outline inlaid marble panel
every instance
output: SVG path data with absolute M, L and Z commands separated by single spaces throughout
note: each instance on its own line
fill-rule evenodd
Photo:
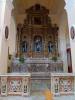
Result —
M 55 95 L 65 95 L 68 94 L 66 95 L 70 94 L 74 94 L 74 77 L 69 75 L 69 73 L 65 74 L 66 73 L 63 73 L 59 74 L 61 73 L 57 73 L 55 74 L 51 74 L 53 75 L 51 81 L 51 90 L 54 94 Z
M 8 96 L 8 95 L 12 95 L 12 96 L 14 95 L 17 96 L 17 95 L 22 96 L 23 93 L 26 94 L 26 96 L 30 95 L 30 76 L 32 74 L 26 73 L 26 74 L 15 74 L 15 73 L 14 74 L 5 74 L 5 75 L 2 75 L 0 76 L 0 94 L 1 96 Z M 15 74 L 15 75 L 14 74 Z
M 59 88 L 60 92 L 73 92 L 74 84 L 73 83 L 74 81 L 72 77 L 69 78 L 69 77 L 64 78 L 63 76 L 62 78 L 60 78 L 59 84 Z
M 22 78 L 16 77 L 11 77 L 9 78 L 8 79 L 8 94 L 12 94 L 17 93 L 15 94 L 22 92 Z

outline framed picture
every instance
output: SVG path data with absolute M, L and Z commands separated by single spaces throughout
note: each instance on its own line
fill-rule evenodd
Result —
M 9 31 L 8 26 L 6 26 L 5 29 L 5 38 L 8 39 Z
M 71 33 L 70 31 L 71 35 L 71 36 L 72 41 L 75 37 L 75 27 L 73 25 L 71 28 Z

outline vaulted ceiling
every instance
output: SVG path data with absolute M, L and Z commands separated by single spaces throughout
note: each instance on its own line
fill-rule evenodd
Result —
M 44 6 L 48 9 L 49 9 L 51 14 L 57 14 L 61 12 L 62 10 L 63 9 L 64 9 L 65 4 L 64 0 L 14 0 L 13 4 L 14 2 L 14 12 L 18 14 L 22 14 L 25 13 L 25 9 L 26 9 L 32 6 L 32 5 L 36 5 L 34 4 L 38 3 Z
M 52 23 L 57 23 L 58 25 L 60 16 L 64 10 L 65 2 L 65 0 L 13 0 L 14 8 L 13 13 L 12 13 L 14 16 L 16 23 L 16 24 L 19 23 L 23 23 L 24 20 L 26 16 L 26 12 L 25 14 L 26 9 L 27 9 L 35 5 L 36 4 L 40 4 L 40 5 L 45 7 L 45 8 L 49 9 L 49 16 L 51 17 Z

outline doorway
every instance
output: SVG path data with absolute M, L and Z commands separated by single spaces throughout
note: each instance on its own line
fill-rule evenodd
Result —
M 71 49 L 69 47 L 67 50 L 67 55 L 68 67 L 68 72 L 71 73 L 72 73 L 72 66 L 71 53 Z

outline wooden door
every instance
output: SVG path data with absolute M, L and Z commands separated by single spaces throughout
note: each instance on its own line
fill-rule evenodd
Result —
M 71 49 L 69 47 L 67 50 L 67 55 L 68 67 L 68 72 L 71 73 L 72 73 L 72 64 L 71 53 Z

